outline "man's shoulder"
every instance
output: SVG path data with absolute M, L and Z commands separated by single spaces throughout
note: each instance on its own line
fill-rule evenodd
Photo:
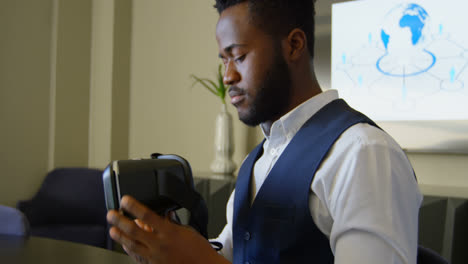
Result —
M 341 141 L 345 144 L 358 144 L 364 146 L 386 146 L 394 148 L 400 149 L 400 147 L 396 141 L 387 133 L 379 127 L 366 123 L 359 123 L 350 127 L 342 133 L 342 135 L 338 138 L 337 143 Z

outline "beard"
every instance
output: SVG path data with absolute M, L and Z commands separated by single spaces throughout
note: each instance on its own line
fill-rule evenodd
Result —
M 256 126 L 267 121 L 275 121 L 285 114 L 287 110 L 291 95 L 291 78 L 288 66 L 281 53 L 280 48 L 276 48 L 273 55 L 274 57 L 273 62 L 267 71 L 264 79 L 261 83 L 257 93 L 252 103 L 244 115 L 239 115 L 239 119 L 248 126 Z

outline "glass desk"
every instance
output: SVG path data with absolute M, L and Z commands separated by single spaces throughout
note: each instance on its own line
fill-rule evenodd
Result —
M 51 239 L 47 238 L 35 237 L 24 238 L 18 236 L 0 235 L 0 263 L 25 264 L 57 263 L 78 264 L 92 264 L 96 263 L 103 264 L 129 264 L 134 263 L 130 257 L 124 254 L 100 248 L 72 242 Z

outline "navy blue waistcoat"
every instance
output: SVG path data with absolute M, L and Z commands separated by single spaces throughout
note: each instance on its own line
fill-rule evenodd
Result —
M 309 202 L 310 186 L 316 172 L 324 158 L 333 144 L 344 131 L 351 126 L 358 123 L 367 123 L 376 126 L 369 118 L 351 108 L 342 99 L 337 99 L 328 104 L 309 119 L 296 134 L 277 161 L 259 191 L 251 207 L 250 204 L 250 186 L 252 171 L 256 160 L 261 156 L 263 149 L 263 142 L 253 150 L 240 168 L 235 190 L 233 225 L 233 263 L 333 263 L 333 255 L 331 251 L 328 238 L 320 231 L 314 223 L 310 213 Z

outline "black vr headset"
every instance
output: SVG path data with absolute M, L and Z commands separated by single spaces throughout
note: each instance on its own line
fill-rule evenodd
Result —
M 205 202 L 201 196 L 194 188 L 192 173 L 189 163 L 181 157 L 176 155 L 170 155 L 152 154 L 151 159 L 131 160 L 119 160 L 111 162 L 104 171 L 103 177 L 106 205 L 108 210 L 119 210 L 121 198 L 125 195 L 129 195 L 141 202 L 161 216 L 163 216 L 170 211 L 174 211 L 181 208 L 187 209 L 190 213 L 189 225 L 195 229 L 207 239 L 208 212 Z

